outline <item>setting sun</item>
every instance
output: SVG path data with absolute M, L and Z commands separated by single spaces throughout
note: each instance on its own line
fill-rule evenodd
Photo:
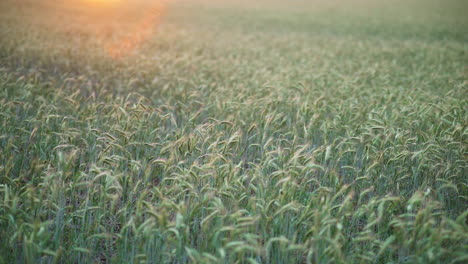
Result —
M 111 5 L 120 4 L 124 2 L 124 0 L 81 0 L 81 2 L 83 2 L 87 4 L 98 5 Z
M 80 31 L 90 33 L 94 35 L 100 48 L 113 58 L 121 58 L 133 54 L 139 50 L 141 46 L 149 40 L 160 23 L 160 20 L 164 14 L 167 1 L 157 0 L 152 1 L 144 0 L 136 0 L 132 1 L 126 0 L 74 0 L 73 5 L 80 14 Z M 66 5 L 69 6 L 70 2 Z
M 93 3 L 111 3 L 122 2 L 122 0 L 81 0 L 83 1 Z

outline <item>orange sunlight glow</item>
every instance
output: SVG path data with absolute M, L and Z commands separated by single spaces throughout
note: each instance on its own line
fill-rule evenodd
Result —
M 121 0 L 81 0 L 83 1 L 90 4 L 113 4 L 118 3 L 123 1 Z
M 159 22 L 164 11 L 164 6 L 162 2 L 158 1 L 154 1 L 154 4 L 143 11 L 141 17 L 134 28 L 130 35 L 120 39 L 112 43 L 107 45 L 107 50 L 110 56 L 114 58 L 114 59 L 131 54 L 134 51 L 142 44 L 149 39 L 152 34 L 152 29 L 157 26 Z M 114 1 L 112 0 L 95 0 L 98 1 Z
M 115 59 L 121 58 L 130 55 L 149 39 L 154 32 L 154 28 L 158 25 L 165 9 L 165 2 L 168 0 L 79 0 L 90 12 L 97 11 L 99 13 L 103 14 L 102 18 L 106 17 L 107 15 L 122 11 L 124 14 L 128 8 L 128 10 L 135 10 L 137 19 L 126 24 L 122 27 L 117 27 L 118 35 L 122 35 L 113 40 L 104 42 L 103 47 L 110 56 Z M 129 18 L 131 21 L 135 17 L 135 13 L 131 13 Z M 110 21 L 115 19 L 110 16 L 108 23 L 114 23 Z

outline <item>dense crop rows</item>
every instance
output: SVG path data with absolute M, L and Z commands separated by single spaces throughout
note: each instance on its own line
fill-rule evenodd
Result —
M 468 261 L 467 159 L 468 125 L 467 80 L 467 20 L 460 11 L 462 1 L 399 2 L 395 5 L 355 0 L 352 4 L 298 1 L 296 7 L 273 0 L 255 3 L 226 1 L 173 2 L 155 8 L 158 18 L 142 18 L 158 25 L 141 29 L 139 6 L 109 11 L 108 7 L 92 8 L 75 0 L 63 6 L 53 1 L 7 1 L 0 2 L 0 263 L 386 263 L 462 263 Z M 108 47 L 122 39 L 138 39 L 115 53 L 109 53 Z

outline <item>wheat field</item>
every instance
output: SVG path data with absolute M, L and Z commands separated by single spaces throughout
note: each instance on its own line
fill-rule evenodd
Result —
M 256 0 L 167 0 L 163 1 L 87 0 L 1 0 L 0 5 L 0 263 L 380 263 L 466 263 L 468 259 L 468 27 L 468 2 L 461 0 L 331 0 Z

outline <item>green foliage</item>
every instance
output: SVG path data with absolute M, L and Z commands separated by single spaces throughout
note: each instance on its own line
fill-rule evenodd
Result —
M 202 1 L 197 3 L 171 2 L 151 36 L 125 56 L 116 58 L 107 54 L 106 44 L 135 29 L 135 15 L 95 17 L 92 11 L 48 2 L 8 1 L 0 3 L 0 201 L 0 263 L 464 263 L 468 260 L 467 159 L 468 128 L 466 20 L 457 9 L 462 2 L 431 1 L 429 6 L 411 0 L 409 6 L 355 0 L 354 12 L 347 9 L 354 4 L 322 4 L 298 1 L 297 6 L 272 0 L 254 3 Z M 395 14 L 413 14 L 403 19 L 395 19 Z

